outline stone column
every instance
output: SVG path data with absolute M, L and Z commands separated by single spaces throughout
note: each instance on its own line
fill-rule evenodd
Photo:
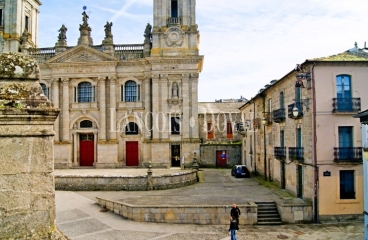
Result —
M 161 93 L 161 99 L 165 102 L 162 102 L 160 112 L 161 110 L 161 114 L 159 116 L 161 120 L 159 121 L 161 122 L 160 127 L 161 135 L 163 139 L 167 139 L 168 138 L 168 134 L 170 130 L 170 121 L 168 113 L 168 104 L 167 100 L 168 100 L 170 95 L 169 92 L 171 89 L 169 85 L 168 76 L 169 75 L 162 75 L 160 83 Z
M 155 139 L 160 139 L 161 136 L 158 130 L 159 126 L 160 127 L 158 122 L 157 121 L 160 110 L 160 104 L 161 100 L 160 95 L 159 83 L 160 79 L 159 80 L 159 75 L 154 75 L 152 81 L 152 127 L 152 138 Z
M 110 83 L 110 107 L 109 111 L 110 117 L 110 121 L 108 129 L 109 129 L 109 139 L 114 141 L 115 140 L 117 139 L 117 135 L 116 118 L 116 77 L 109 77 Z
M 198 78 L 199 74 L 190 74 L 190 80 L 191 89 L 190 94 L 191 92 L 191 107 L 189 123 L 190 133 L 190 137 L 193 139 L 198 139 L 199 137 L 199 132 L 198 113 Z
M 62 110 L 62 140 L 65 142 L 70 142 L 70 134 L 69 123 L 70 119 L 69 114 L 69 78 L 62 78 L 62 91 L 63 95 Z
M 100 77 L 98 78 L 99 82 L 99 93 L 100 93 L 98 98 L 99 100 L 100 125 L 99 134 L 99 142 L 100 140 L 105 141 L 106 139 L 106 93 L 106 80 L 104 77 Z
M 54 78 L 53 80 L 52 78 L 52 103 L 53 103 L 55 108 L 60 108 L 59 103 L 59 80 L 58 78 Z M 60 140 L 60 119 L 59 117 L 55 120 L 54 129 L 55 133 L 54 140 L 55 142 L 59 142 Z
M 55 196 L 53 171 L 54 165 L 54 133 L 53 129 L 55 120 L 59 114 L 59 110 L 52 107 L 51 102 L 43 95 L 39 82 L 38 65 L 36 61 L 28 56 L 17 53 L 2 53 L 0 57 L 4 70 L 0 74 L 0 98 L 0 103 L 3 107 L 0 110 L 0 203 L 0 239 L 20 239 L 61 240 L 67 239 L 57 230 L 55 222 Z M 24 91 L 16 91 L 12 89 L 21 89 Z M 12 69 L 23 70 L 18 72 Z M 10 59 L 16 59 L 13 63 Z
M 189 131 L 189 121 L 191 116 L 190 115 L 190 108 L 191 103 L 190 94 L 189 94 L 191 90 L 189 86 L 189 75 L 187 74 L 183 74 L 182 77 L 182 91 L 183 97 L 182 95 L 183 103 L 182 131 L 182 135 L 183 139 L 188 139 L 190 138 Z
M 148 77 L 144 82 L 145 93 L 144 96 L 144 100 L 145 114 L 144 119 L 141 119 L 144 121 L 144 125 L 141 127 L 144 128 L 145 135 L 144 136 L 145 139 L 149 139 L 151 138 L 150 134 L 150 130 L 152 125 L 150 115 L 151 117 L 151 97 L 150 80 Z M 143 132 L 143 129 L 142 130 Z

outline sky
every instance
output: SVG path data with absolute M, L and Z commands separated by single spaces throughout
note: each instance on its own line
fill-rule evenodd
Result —
M 363 48 L 368 38 L 368 15 L 365 10 L 366 0 L 244 0 L 197 0 L 196 9 L 196 19 L 200 35 L 199 54 L 204 56 L 204 65 L 199 77 L 199 84 L 198 101 L 203 102 L 213 102 L 219 99 L 237 99 L 243 97 L 250 99 L 256 95 L 259 90 L 272 80 L 282 78 L 298 64 L 302 63 L 307 59 L 330 56 L 353 48 L 356 41 L 359 48 Z M 143 43 L 145 26 L 149 23 L 153 26 L 153 0 L 41 0 L 39 23 L 38 47 L 53 47 L 57 41 L 58 31 L 63 24 L 68 28 L 67 35 L 67 45 L 76 46 L 80 35 L 79 26 L 82 22 L 83 5 L 87 7 L 86 12 L 89 17 L 88 23 L 92 29 L 91 35 L 95 46 L 101 44 L 104 37 L 104 26 L 107 21 L 113 23 L 112 30 L 115 44 L 124 44 Z

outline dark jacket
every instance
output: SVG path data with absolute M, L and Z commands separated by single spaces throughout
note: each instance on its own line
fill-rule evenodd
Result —
M 236 208 L 232 208 L 230 213 L 231 217 L 235 218 L 239 218 L 239 217 L 241 213 L 239 208 L 237 206 Z
M 238 230 L 239 230 L 238 225 L 236 220 L 234 219 L 235 220 L 230 220 L 229 232 L 231 229 Z

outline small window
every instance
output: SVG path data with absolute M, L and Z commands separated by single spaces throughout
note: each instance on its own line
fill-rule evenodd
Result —
M 139 131 L 138 126 L 137 124 L 133 122 L 130 122 L 126 125 L 125 130 L 125 134 L 128 135 L 138 135 Z
M 0 9 L 0 26 L 3 26 L 3 11 L 4 10 Z
M 284 109 L 284 92 L 280 92 L 280 100 L 279 98 L 280 104 L 280 109 Z
M 213 139 L 214 137 L 214 128 L 213 123 L 207 123 L 207 139 Z
M 171 117 L 171 134 L 177 135 L 180 134 L 180 118 L 178 117 Z
M 92 128 L 93 126 L 92 122 L 88 120 L 84 120 L 80 122 L 80 128 Z
M 355 190 L 354 171 L 352 170 L 341 170 L 340 173 L 340 199 L 355 199 Z
M 233 137 L 233 133 L 232 124 L 233 123 L 229 122 L 227 124 L 227 138 L 232 139 Z
M 29 17 L 27 16 L 25 16 L 25 28 L 29 33 Z

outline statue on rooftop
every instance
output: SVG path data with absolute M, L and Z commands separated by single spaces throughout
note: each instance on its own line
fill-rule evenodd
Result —
M 113 24 L 112 22 L 109 23 L 108 21 L 104 27 L 105 27 L 105 36 L 108 37 L 112 37 L 111 28 Z
M 83 19 L 82 17 L 83 22 L 83 26 L 87 26 L 88 24 L 88 18 L 89 18 L 85 11 L 82 13 Z
M 67 29 L 64 24 L 63 24 L 61 28 L 58 30 L 59 32 L 58 40 L 61 41 L 65 40 L 67 39 L 66 34 Z
M 145 39 L 145 42 L 150 42 L 152 37 L 151 31 L 152 27 L 148 22 L 147 25 L 145 29 L 144 35 Z

